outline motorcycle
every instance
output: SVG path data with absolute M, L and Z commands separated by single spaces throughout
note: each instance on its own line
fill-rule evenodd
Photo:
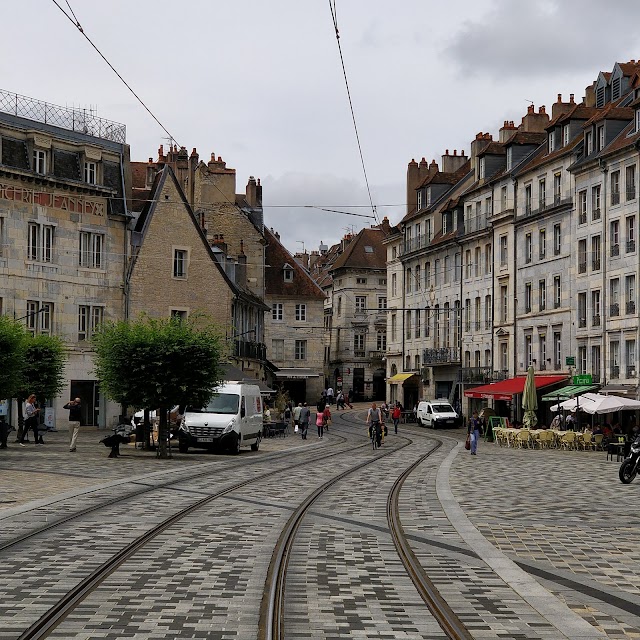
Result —
M 632 444 L 630 450 L 630 456 L 623 461 L 619 470 L 619 476 L 621 483 L 628 484 L 632 482 L 638 473 L 638 468 L 640 461 L 640 436 Z

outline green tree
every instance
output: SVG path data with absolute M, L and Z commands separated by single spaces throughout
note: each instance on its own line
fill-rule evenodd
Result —
M 30 394 L 35 394 L 39 402 L 43 403 L 45 399 L 50 399 L 58 396 L 64 387 L 64 379 L 63 375 L 67 357 L 64 343 L 58 336 L 50 335 L 28 335 L 23 338 L 23 353 L 24 360 L 19 384 L 16 394 L 19 408 Z M 20 411 L 18 417 L 20 435 L 24 427 L 22 412 Z
M 22 325 L 7 316 L 0 315 L 0 400 L 12 398 L 20 386 L 20 381 L 24 364 L 25 333 Z
M 176 318 L 164 319 L 153 319 L 145 317 L 135 321 L 107 323 L 94 335 L 93 344 L 96 352 L 95 363 L 95 373 L 106 396 L 122 405 L 159 410 L 159 457 L 167 457 L 167 412 L 175 404 L 205 405 L 217 386 L 221 383 L 223 375 L 221 360 L 224 351 L 222 338 L 217 327 L 204 322 L 201 317 L 185 320 Z

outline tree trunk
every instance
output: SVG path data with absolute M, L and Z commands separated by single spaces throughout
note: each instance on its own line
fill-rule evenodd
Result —
M 18 412 L 18 423 L 17 440 L 21 441 L 24 435 L 29 435 L 24 433 L 25 425 L 24 421 L 23 408 L 24 403 L 25 399 L 21 397 L 16 397 L 17 408 Z
M 168 458 L 168 452 L 167 448 L 168 434 L 167 407 L 161 405 L 158 410 L 159 412 L 158 441 L 158 457 L 163 458 Z

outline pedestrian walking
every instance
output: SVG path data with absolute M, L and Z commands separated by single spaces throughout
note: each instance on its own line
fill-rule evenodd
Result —
M 25 405 L 25 419 L 24 428 L 19 443 L 21 446 L 25 446 L 24 442 L 25 438 L 28 438 L 28 431 L 31 429 L 34 433 L 34 444 L 39 445 L 44 443 L 38 433 L 39 415 L 40 410 L 37 406 L 36 398 L 35 394 L 31 394 L 28 398 Z
M 323 414 L 324 418 L 324 428 L 328 433 L 329 429 L 329 425 L 330 427 L 332 423 L 332 418 L 330 409 L 328 405 L 324 408 Z
M 327 401 L 328 405 L 332 405 L 334 397 L 334 390 L 332 387 L 328 387 L 327 392 Z
M 324 424 L 325 424 L 324 407 L 321 411 L 318 405 L 316 415 L 316 424 L 318 432 L 318 438 L 321 439 L 323 438 Z
M 310 415 L 310 411 L 308 407 L 306 401 L 301 409 L 300 416 L 300 423 L 301 435 L 302 439 L 307 439 L 307 433 L 309 425 Z
M 63 408 L 69 410 L 69 452 L 75 452 L 76 450 L 77 439 L 81 421 L 81 398 L 76 398 L 63 406 Z
M 345 405 L 344 395 L 342 391 L 342 390 L 339 390 L 338 393 L 336 400 L 336 408 L 339 409 L 343 409 L 344 411 Z
M 477 455 L 477 448 L 482 429 L 482 424 L 481 420 L 478 415 L 478 411 L 474 410 L 468 426 L 468 433 L 470 437 L 470 451 L 471 455 Z
M 395 433 L 397 434 L 398 432 L 398 426 L 401 416 L 401 410 L 399 402 L 396 402 L 396 403 L 392 411 L 392 418 L 394 426 Z
M 299 430 L 300 426 L 300 415 L 302 407 L 302 403 L 298 403 L 298 404 L 293 410 L 294 431 L 296 432 Z

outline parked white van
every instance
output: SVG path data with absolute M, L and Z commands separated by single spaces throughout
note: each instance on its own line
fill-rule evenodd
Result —
M 186 453 L 190 447 L 211 449 L 216 448 L 225 448 L 235 454 L 239 454 L 241 446 L 251 445 L 253 451 L 258 451 L 263 429 L 263 404 L 258 385 L 239 383 L 226 383 L 219 387 L 206 406 L 202 408 L 187 406 L 179 430 L 179 452 Z
M 462 425 L 462 419 L 453 408 L 447 399 L 441 399 L 430 401 L 423 401 L 419 402 L 417 410 L 417 420 L 419 425 L 434 428 L 457 427 Z

